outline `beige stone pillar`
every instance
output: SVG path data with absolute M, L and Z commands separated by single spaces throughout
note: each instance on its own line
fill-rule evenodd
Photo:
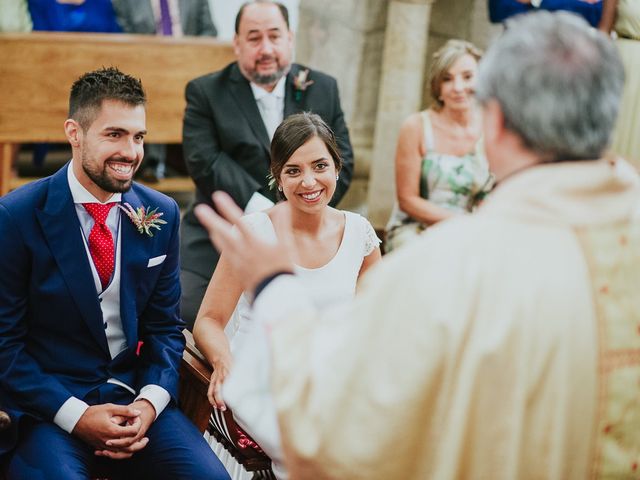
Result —
M 368 216 L 375 228 L 384 228 L 395 198 L 394 156 L 399 128 L 406 117 L 411 113 L 419 110 L 422 103 L 422 91 L 425 62 L 426 57 L 431 6 L 434 0 L 390 0 L 388 9 L 382 67 L 382 75 L 379 92 L 368 197 Z
M 296 33 L 296 61 L 328 73 L 337 79 L 346 121 L 349 128 L 355 157 L 355 174 L 348 192 L 340 204 L 340 208 L 366 213 L 367 190 L 371 160 L 381 69 L 388 0 L 300 0 L 298 31 Z

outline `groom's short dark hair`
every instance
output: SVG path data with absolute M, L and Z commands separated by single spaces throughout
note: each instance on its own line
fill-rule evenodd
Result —
M 86 73 L 73 83 L 71 89 L 69 103 L 69 117 L 77 121 L 83 130 L 87 130 L 97 115 L 104 100 L 116 100 L 131 106 L 146 105 L 146 96 L 140 80 L 124 73 L 114 67 L 103 68 L 98 70 Z

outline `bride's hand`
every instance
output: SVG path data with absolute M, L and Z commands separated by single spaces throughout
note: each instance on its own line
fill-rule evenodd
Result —
M 223 411 L 226 410 L 226 405 L 224 402 L 222 395 L 222 385 L 229 372 L 229 365 L 222 363 L 217 363 L 214 367 L 210 380 L 207 395 L 209 401 L 212 406 Z

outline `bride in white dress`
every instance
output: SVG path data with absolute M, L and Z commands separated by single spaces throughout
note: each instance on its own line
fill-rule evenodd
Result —
M 332 307 L 354 296 L 358 278 L 380 258 L 379 240 L 369 222 L 358 214 L 335 209 L 329 206 L 341 167 L 341 161 L 333 132 L 318 115 L 306 113 L 289 116 L 276 130 L 271 146 L 271 174 L 284 201 L 265 211 L 246 215 L 242 221 L 265 238 L 274 240 L 283 235 L 286 228 L 291 230 L 297 256 L 296 273 L 311 293 L 318 308 Z M 210 282 L 197 317 L 193 332 L 196 345 L 214 368 L 207 396 L 213 407 L 223 412 L 226 408 L 220 389 L 234 361 L 239 360 L 233 356 L 251 330 L 250 300 L 241 287 L 223 253 Z M 274 472 L 278 478 L 286 478 L 275 417 L 256 424 L 248 424 L 234 412 L 236 419 L 259 444 L 264 438 L 264 445 L 260 445 L 272 459 Z M 244 469 L 229 468 L 229 461 L 220 445 L 212 437 L 212 447 L 236 480 L 252 478 Z

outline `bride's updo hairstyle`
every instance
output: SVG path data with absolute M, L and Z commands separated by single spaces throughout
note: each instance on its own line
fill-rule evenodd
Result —
M 280 176 L 285 164 L 293 154 L 297 150 L 313 137 L 321 138 L 333 160 L 337 172 L 341 171 L 342 161 L 334 133 L 318 114 L 303 112 L 288 117 L 276 128 L 271 144 L 271 162 L 270 169 L 271 175 L 275 182 L 274 189 L 278 185 Z

